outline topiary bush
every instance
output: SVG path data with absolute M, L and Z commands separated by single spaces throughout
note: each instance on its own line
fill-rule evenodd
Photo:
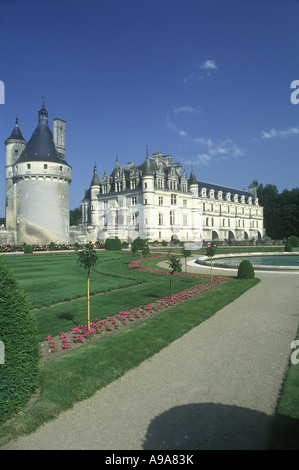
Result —
M 117 237 L 113 238 L 107 238 L 105 242 L 105 249 L 108 250 L 122 250 L 122 245 L 121 240 Z
M 292 252 L 292 246 L 288 240 L 285 245 L 284 251 L 287 252 Z
M 2 257 L 0 257 L 0 338 L 2 350 L 0 365 L 0 423 L 10 418 L 24 406 L 30 398 L 38 383 L 39 342 L 36 318 L 31 310 L 25 294 L 23 290 L 17 283 L 13 274 L 8 268 Z
M 287 243 L 288 243 L 292 246 L 290 247 L 299 247 L 299 238 L 295 236 L 290 236 L 289 238 L 288 236 Z
M 24 253 L 27 254 L 33 253 L 33 247 L 30 245 L 25 245 L 24 248 Z
M 241 279 L 253 279 L 255 275 L 254 269 L 250 261 L 248 260 L 243 260 L 240 264 L 238 270 L 238 275 L 237 277 Z

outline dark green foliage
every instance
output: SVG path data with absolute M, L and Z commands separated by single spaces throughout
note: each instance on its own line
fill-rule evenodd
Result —
M 146 239 L 142 239 L 139 237 L 138 237 L 132 242 L 131 246 L 131 250 L 134 254 L 141 250 L 143 258 L 149 255 L 150 253 L 150 251 L 148 243 Z
M 25 245 L 24 248 L 24 253 L 26 254 L 33 253 L 33 247 L 30 245 Z
M 260 184 L 257 189 L 257 194 L 259 201 L 259 205 L 264 206 L 264 226 L 266 230 L 266 235 L 274 239 L 282 239 L 287 237 L 291 232 L 294 236 L 299 237 L 299 188 L 294 188 L 291 190 L 285 190 L 281 193 L 279 193 L 277 187 L 274 185 L 268 184 L 264 186 Z
M 77 251 L 78 255 L 78 260 L 77 262 L 87 270 L 88 276 L 92 267 L 96 265 L 98 259 L 92 243 L 88 243 L 85 248 L 80 251 Z
M 174 273 L 177 272 L 181 272 L 182 270 L 182 264 L 179 258 L 175 256 L 169 256 L 168 261 L 169 268 L 171 269 L 170 282 L 170 295 L 172 295 L 172 278 Z
M 0 365 L 0 423 L 11 417 L 24 406 L 37 386 L 38 378 L 39 346 L 36 319 L 31 310 L 25 294 L 21 287 L 17 283 L 14 276 L 4 262 L 2 257 L 0 257 L 0 339 L 4 347 L 4 363 Z
M 82 206 L 79 207 L 74 209 L 75 210 L 70 210 L 70 226 L 77 226 L 82 223 Z
M 295 236 L 289 236 L 287 240 L 291 246 L 292 247 L 299 247 L 299 238 Z
M 288 240 L 285 245 L 284 251 L 287 252 L 292 252 L 292 247 L 290 243 L 289 242 Z
M 206 255 L 209 257 L 213 257 L 215 254 L 217 246 L 216 244 L 210 245 L 212 244 L 208 243 L 206 251 Z
M 105 242 L 105 249 L 108 250 L 120 250 L 122 249 L 122 245 L 121 240 L 117 237 L 113 238 L 107 238 Z
M 255 275 L 253 266 L 249 260 L 243 260 L 240 264 L 238 270 L 238 278 L 243 279 L 253 279 Z

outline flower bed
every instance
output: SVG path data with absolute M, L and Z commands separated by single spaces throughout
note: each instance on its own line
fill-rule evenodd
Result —
M 206 281 L 181 291 L 175 294 L 158 299 L 146 305 L 140 306 L 122 311 L 112 316 L 108 316 L 104 319 L 100 320 L 96 319 L 90 323 L 90 330 L 86 325 L 79 325 L 73 328 L 67 333 L 61 332 L 57 337 L 47 336 L 41 344 L 41 355 L 43 361 L 48 360 L 69 350 L 74 349 L 95 340 L 128 328 L 132 325 L 154 316 L 189 300 L 205 293 L 217 287 L 222 284 L 231 280 L 229 277 L 221 277 L 215 276 L 212 281 Z M 208 276 L 181 274 L 190 277 L 208 277 Z M 151 270 L 149 271 L 164 274 L 171 274 L 167 272 Z M 147 269 L 140 266 L 141 269 Z
M 207 275 L 199 274 L 195 274 L 179 272 L 175 272 L 172 274 L 171 272 L 164 270 L 160 270 L 144 267 L 141 263 L 147 260 L 150 260 L 160 258 L 165 258 L 165 255 L 161 255 L 159 256 L 152 256 L 145 258 L 134 260 L 133 261 L 129 263 L 129 267 L 136 270 L 141 270 L 150 273 L 165 275 L 171 275 L 179 277 L 198 278 L 203 279 L 207 279 L 210 277 Z

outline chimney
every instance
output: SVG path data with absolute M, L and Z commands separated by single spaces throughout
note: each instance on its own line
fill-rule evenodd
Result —
M 53 138 L 56 149 L 60 157 L 61 158 L 65 160 L 65 133 L 66 121 L 63 120 L 58 118 L 54 118 L 56 119 L 53 119 Z

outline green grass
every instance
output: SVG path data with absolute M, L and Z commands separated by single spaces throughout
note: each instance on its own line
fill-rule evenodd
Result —
M 235 279 L 200 297 L 188 301 L 188 307 L 183 304 L 120 333 L 71 351 L 66 355 L 41 365 L 40 370 L 40 394 L 36 402 L 20 415 L 3 425 L 0 434 L 0 440 L 1 446 L 10 439 L 19 437 L 33 431 L 46 422 L 55 418 L 60 413 L 70 408 L 77 402 L 88 398 L 96 392 L 155 354 L 172 342 L 209 318 L 216 312 L 258 283 L 259 279 L 249 280 L 242 280 Z
M 86 323 L 87 301 L 78 297 L 86 296 L 86 271 L 76 263 L 77 255 L 73 254 L 42 255 L 36 254 L 29 257 L 13 255 L 4 257 L 7 263 L 14 273 L 27 294 L 33 308 L 50 305 L 35 312 L 38 324 L 39 338 L 41 340 L 49 335 L 56 335 L 61 331 L 67 332 L 74 326 Z M 96 267 L 96 272 L 92 271 L 90 280 L 91 302 L 91 320 L 102 319 L 126 309 L 146 304 L 169 294 L 169 278 L 134 270 L 128 267 L 128 262 L 141 256 L 134 256 L 126 252 L 113 253 L 102 251 L 98 253 L 99 262 Z M 173 291 L 177 292 L 203 281 L 199 279 L 182 278 L 174 278 Z M 156 263 L 162 260 L 158 260 L 151 266 L 156 267 Z
M 269 450 L 299 450 L 299 364 L 294 364 L 290 363 L 290 366 L 286 375 L 286 376 L 277 408 L 273 427 L 271 440 L 269 446 Z M 297 340 L 299 340 L 299 333 L 297 336 Z M 296 350 L 298 352 L 298 346 Z M 298 359 L 298 353 L 296 355 Z M 295 354 L 295 349 L 293 351 Z
M 86 296 L 86 273 L 83 268 L 77 264 L 78 255 L 71 253 L 65 254 L 53 254 L 49 255 L 35 254 L 28 256 L 23 255 L 5 256 L 5 260 L 9 267 L 13 270 L 26 293 L 33 309 L 80 297 Z M 91 272 L 90 287 L 90 293 L 93 294 L 131 285 L 138 284 L 140 281 L 136 277 L 131 279 L 128 273 L 126 278 L 108 276 Z M 99 252 L 99 266 L 107 259 L 111 260 L 111 254 L 104 251 Z M 118 257 L 114 255 L 113 259 L 123 258 L 122 252 Z

